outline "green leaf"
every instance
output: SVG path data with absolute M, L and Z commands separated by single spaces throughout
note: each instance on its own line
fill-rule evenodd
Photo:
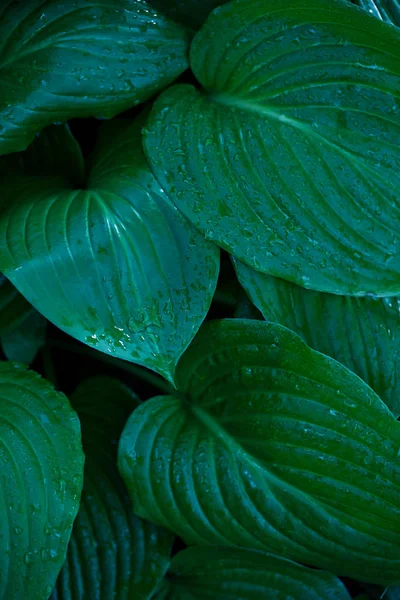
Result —
M 191 28 L 196 30 L 200 28 L 206 20 L 210 13 L 217 7 L 229 1 L 230 0 L 150 0 L 150 4 L 175 21 L 182 23 Z
M 339 361 L 362 378 L 384 401 L 397 418 L 400 413 L 400 299 L 371 297 L 359 298 L 333 295 L 307 290 L 289 282 L 259 273 L 239 262 L 235 261 L 236 270 L 240 281 L 254 304 L 259 309 L 266 320 L 281 324 L 297 333 L 311 347 Z
M 171 203 L 150 172 L 141 147 L 141 130 L 144 120 L 142 116 L 134 122 L 122 120 L 103 124 L 94 154 L 88 162 L 87 182 L 85 188 L 77 188 L 75 183 L 64 176 L 41 175 L 9 176 L 5 181 L 4 199 L 0 219 L 0 268 L 27 299 L 48 319 L 69 334 L 99 350 L 153 369 L 172 381 L 176 362 L 195 334 L 209 308 L 218 277 L 219 250 L 195 230 Z M 50 149 L 46 141 L 47 132 L 43 132 L 35 143 L 39 145 L 34 154 L 45 162 Z M 63 127 L 59 127 L 60 139 L 64 139 Z
M 0 273 L 0 335 L 16 327 L 32 313 L 32 307 L 29 303 L 18 291 L 4 275 Z
M 0 340 L 2 349 L 8 360 L 21 362 L 27 364 L 31 364 L 35 358 L 40 348 L 44 346 L 46 337 L 46 330 L 47 322 L 45 318 L 33 308 L 25 320 L 21 322 L 18 326 L 0 335 Z
M 350 0 L 355 4 L 364 9 L 373 16 L 374 16 L 381 20 L 400 27 L 400 4 L 398 0 Z
M 250 320 L 225 320 L 206 323 L 178 364 L 176 379 L 180 396 L 155 397 L 133 412 L 120 439 L 119 468 L 130 492 L 136 514 L 170 528 L 188 544 L 233 545 L 266 550 L 293 560 L 373 583 L 400 583 L 400 425 L 375 393 L 359 378 L 338 362 L 309 348 L 296 334 L 280 325 Z
M 341 0 L 237 0 L 215 10 L 192 42 L 190 65 L 203 90 L 185 84 L 170 88 L 155 102 L 145 134 L 145 149 L 155 175 L 176 206 L 208 237 L 252 268 L 316 290 L 344 294 L 396 295 L 400 293 L 400 237 L 398 228 L 400 187 L 400 32 Z
M 131 391 L 117 380 L 106 377 L 97 377 L 81 383 L 70 400 L 81 418 L 83 445 L 86 457 L 84 483 L 80 510 L 77 517 L 68 549 L 67 559 L 58 579 L 51 600 L 142 600 L 149 598 L 168 568 L 173 537 L 170 533 L 134 515 L 127 491 L 118 473 L 116 462 L 118 441 L 126 419 L 139 402 Z
M 218 547 L 211 548 L 203 547 L 193 547 L 185 550 L 176 555 L 173 560 L 167 576 L 168 587 L 158 595 L 155 596 L 155 600 L 204 600 L 211 598 L 218 600 L 259 600 L 263 598 L 272 600 L 287 600 L 292 598 L 298 600 L 351 600 L 342 582 L 330 573 L 309 569 L 274 555 L 242 549 Z
M 51 385 L 36 374 L 15 363 L 1 362 L 0 367 L 0 492 L 0 600 L 47 600 L 64 561 L 73 522 L 78 511 L 82 486 L 84 457 L 82 452 L 80 429 L 78 417 L 63 394 L 55 392 Z
M 181 27 L 157 12 L 142 0 L 77 0 L 72 3 L 55 0 L 31 0 L 27 2 L 4 0 L 0 9 L 0 90 L 0 154 L 24 150 L 33 139 L 36 132 L 55 122 L 65 121 L 73 117 L 95 117 L 109 118 L 147 99 L 176 79 L 187 67 L 188 33 Z

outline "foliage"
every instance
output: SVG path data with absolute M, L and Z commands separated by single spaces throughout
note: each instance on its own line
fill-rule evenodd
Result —
M 333 600 L 398 598 L 400 581 L 400 149 L 400 3 L 395 0 L 3 0 L 0 15 L 0 600 L 249 600 L 258 598 Z

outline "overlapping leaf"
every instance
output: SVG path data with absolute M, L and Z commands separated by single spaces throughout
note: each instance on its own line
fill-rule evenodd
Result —
M 397 418 L 400 414 L 400 307 L 398 298 L 378 298 L 374 297 L 358 298 L 328 294 L 307 290 L 289 282 L 259 273 L 239 262 L 235 262 L 236 270 L 240 281 L 254 303 L 266 320 L 282 324 L 300 335 L 309 346 L 339 361 L 366 381 L 387 405 Z
M 119 456 L 120 470 L 128 486 L 137 513 L 176 532 L 188 543 L 234 545 L 266 550 L 303 563 L 328 569 L 337 574 L 384 584 L 400 581 L 400 425 L 379 398 L 362 380 L 336 361 L 309 348 L 296 334 L 278 324 L 241 320 L 206 323 L 178 364 L 177 381 L 181 397 L 156 397 L 134 411 L 121 437 Z
M 116 380 L 105 377 L 97 377 L 81 384 L 72 396 L 72 402 L 81 419 L 83 444 L 86 458 L 84 482 L 81 504 L 68 549 L 67 558 L 50 600 L 147 600 L 168 568 L 173 536 L 164 530 L 134 515 L 129 497 L 116 468 L 118 440 L 126 419 L 139 402 L 130 390 Z
M 400 26 L 400 4 L 398 0 L 350 0 L 355 4 L 366 10 L 370 14 L 382 20 L 397 26 Z
M 81 160 L 71 158 L 75 150 L 64 127 L 59 127 L 60 138 L 50 129 L 52 144 L 48 145 L 47 132 L 43 132 L 36 142 L 37 149 L 23 155 L 23 176 L 17 170 L 22 168 L 17 159 L 16 174 L 7 178 L 2 197 L 2 209 L 0 213 L 0 267 L 22 294 L 47 318 L 68 333 L 102 351 L 152 368 L 172 381 L 176 361 L 195 334 L 209 307 L 216 283 L 219 265 L 218 249 L 195 230 L 171 203 L 152 175 L 141 150 L 142 117 L 135 122 L 123 121 L 104 124 L 97 147 L 88 167 L 87 184 L 83 190 L 70 175 L 71 165 L 79 165 Z M 33 174 L 29 156 L 34 156 L 36 165 L 40 154 L 45 165 L 49 152 L 61 152 L 65 140 L 69 154 L 65 173 L 56 168 L 53 176 L 50 162 L 50 172 Z M 5 157 L 6 165 L 10 165 L 10 157 Z
M 292 597 L 298 600 L 350 600 L 350 597 L 340 580 L 327 572 L 311 570 L 279 557 L 269 554 L 242 549 L 218 547 L 213 548 L 201 547 L 193 547 L 185 550 L 174 557 L 163 589 L 155 596 L 155 600 L 205 600 L 211 598 L 218 600 L 259 600 L 263 598 L 278 600 L 287 600 Z
M 5 600 L 47 600 L 64 561 L 73 522 L 78 511 L 83 477 L 83 457 L 79 421 L 65 396 L 55 392 L 48 382 L 42 379 L 35 373 L 15 364 L 2 362 L 0 368 L 0 599 Z
M 255 269 L 316 290 L 345 294 L 365 294 L 392 295 L 400 293 L 400 237 L 399 233 L 400 161 L 400 31 L 341 0 L 237 0 L 215 10 L 194 39 L 191 50 L 191 68 L 204 90 L 188 85 L 173 86 L 155 102 L 144 143 L 154 173 L 177 207 L 209 238 Z
M 77 0 L 71 3 L 54 0 L 30 0 L 26 2 L 4 0 L 0 8 L 0 154 L 22 150 L 33 140 L 35 133 L 54 122 L 76 117 L 96 116 L 108 118 L 147 99 L 170 83 L 187 68 L 188 33 L 181 26 L 171 21 L 142 0 Z

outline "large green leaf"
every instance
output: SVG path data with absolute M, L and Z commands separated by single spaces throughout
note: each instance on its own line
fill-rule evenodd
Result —
M 178 364 L 177 379 L 180 396 L 156 397 L 134 411 L 121 437 L 119 455 L 119 466 L 138 514 L 173 530 L 189 544 L 234 545 L 267 550 L 299 562 L 328 569 L 335 573 L 376 583 L 400 582 L 400 425 L 377 395 L 359 378 L 338 362 L 309 348 L 296 334 L 280 325 L 250 320 L 226 320 L 206 323 Z
M 251 299 L 267 321 L 277 322 L 296 332 L 309 346 L 339 361 L 366 381 L 388 406 L 397 418 L 400 413 L 400 299 L 371 297 L 359 298 L 329 294 L 307 290 L 289 282 L 256 272 L 242 263 L 235 261 L 236 270 L 240 281 Z
M 81 504 L 68 549 L 67 559 L 58 579 L 51 600 L 143 600 L 148 599 L 168 568 L 173 537 L 170 533 L 134 515 L 127 491 L 118 473 L 116 462 L 118 441 L 127 417 L 138 404 L 138 400 L 129 389 L 117 380 L 105 377 L 97 377 L 81 384 L 73 395 L 71 401 L 81 420 L 83 444 L 86 457 L 84 483 Z
M 339 579 L 329 573 L 309 569 L 274 555 L 243 549 L 217 547 L 213 548 L 195 547 L 184 550 L 174 557 L 163 589 L 155 596 L 155 600 L 207 600 L 211 598 L 218 600 L 258 600 L 262 599 L 275 600 L 350 600 L 350 596 Z
M 64 561 L 73 522 L 78 511 L 83 478 L 83 455 L 78 417 L 63 394 L 55 392 L 48 382 L 18 364 L 2 362 L 0 366 L 0 584 L 0 600 L 47 600 Z
M 149 0 L 150 4 L 174 20 L 180 22 L 193 29 L 199 29 L 213 10 L 220 5 L 224 4 L 229 0 Z
M 194 40 L 191 49 L 191 66 L 204 91 L 185 84 L 170 88 L 156 101 L 146 130 L 145 148 L 156 176 L 174 203 L 206 236 L 255 269 L 313 289 L 335 293 L 392 295 L 400 293 L 400 237 L 399 233 L 400 161 L 400 31 L 341 0 L 236 0 L 213 12 Z
M 32 0 L 20 2 L 3 0 L 0 9 L 0 154 L 22 150 L 32 141 L 36 132 L 57 121 L 65 121 L 70 118 L 92 116 L 108 118 L 147 99 L 170 83 L 187 68 L 188 33 L 184 29 L 157 12 L 143 0 L 75 0 L 70 2 L 55 0 Z
M 28 164 L 23 175 L 16 174 L 5 179 L 2 195 L 3 205 L 0 215 L 0 267 L 22 294 L 47 318 L 68 333 L 102 351 L 152 368 L 172 381 L 175 363 L 195 334 L 209 307 L 216 284 L 219 265 L 219 250 L 196 231 L 171 203 L 150 172 L 141 148 L 142 117 L 133 122 L 124 120 L 104 123 L 96 150 L 89 163 L 86 188 L 82 189 L 64 175 L 32 175 Z M 43 146 L 42 161 L 48 156 L 47 132 L 43 132 L 36 142 L 40 147 L 32 154 L 37 158 Z M 59 127 L 61 142 L 66 138 L 64 127 Z M 60 144 L 55 144 L 54 151 L 60 151 Z
M 355 4 L 366 10 L 372 15 L 382 20 L 400 27 L 400 5 L 399 0 L 350 0 Z

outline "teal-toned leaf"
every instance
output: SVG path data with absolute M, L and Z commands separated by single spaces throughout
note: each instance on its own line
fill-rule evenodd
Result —
M 200 28 L 212 11 L 219 6 L 226 3 L 229 0 L 150 0 L 150 3 L 164 14 L 176 21 L 196 30 Z
M 32 313 L 32 307 L 29 303 L 18 291 L 8 279 L 4 275 L 0 273 L 0 334 L 3 334 L 17 326 Z
M 86 381 L 79 386 L 73 395 L 71 401 L 81 420 L 83 445 L 86 458 L 84 482 L 80 509 L 75 522 L 65 564 L 60 575 L 50 600 L 145 600 L 149 598 L 168 568 L 173 537 L 170 533 L 134 515 L 128 494 L 116 468 L 118 441 L 126 419 L 139 402 L 132 392 L 117 380 L 105 377 L 98 377 Z
M 370 14 L 381 20 L 400 27 L 400 4 L 398 0 L 351 0 L 354 4 L 363 8 Z
M 393 586 L 392 588 L 391 586 L 383 596 L 384 600 L 400 600 L 400 586 Z
M 295 333 L 280 325 L 252 320 L 227 320 L 206 323 L 178 364 L 176 380 L 181 397 L 165 396 L 149 400 L 132 414 L 120 439 L 119 466 L 138 514 L 171 529 L 189 544 L 234 545 L 266 550 L 296 561 L 369 582 L 386 584 L 400 582 L 400 425 L 377 395 L 359 378 L 338 362 L 309 348 Z
M 45 343 L 47 322 L 45 318 L 33 308 L 27 318 L 16 327 L 0 335 L 0 342 L 3 351 L 8 360 L 21 362 L 28 365 L 32 363 L 38 352 Z
M 267 321 L 279 323 L 296 332 L 310 346 L 342 363 L 366 381 L 387 405 L 397 418 L 400 414 L 400 299 L 371 297 L 359 298 L 329 294 L 307 290 L 289 282 L 259 273 L 239 262 L 234 262 L 239 279 L 252 301 Z
M 167 578 L 165 588 L 154 599 L 159 600 L 204 600 L 212 598 L 219 600 L 258 600 L 262 598 L 274 600 L 351 600 L 342 582 L 330 573 L 312 570 L 274 555 L 244 549 L 217 547 L 213 548 L 195 547 L 184 550 L 174 557 Z
M 141 149 L 141 128 L 145 120 L 141 117 L 134 122 L 122 120 L 104 123 L 95 153 L 88 162 L 87 184 L 81 189 L 71 180 L 66 181 L 65 176 L 10 176 L 6 180 L 0 217 L 0 267 L 22 294 L 47 318 L 69 334 L 99 350 L 153 369 L 172 381 L 176 362 L 195 334 L 209 308 L 218 277 L 219 250 L 200 235 L 172 204 L 151 173 Z M 46 131 L 34 143 L 45 145 Z M 45 160 L 46 153 L 39 149 L 35 152 Z
M 176 206 L 208 237 L 252 268 L 316 290 L 344 294 L 397 295 L 400 291 L 400 237 L 399 233 L 400 163 L 400 31 L 341 0 L 237 0 L 221 7 L 211 15 L 192 43 L 190 66 L 204 90 L 188 85 L 173 86 L 156 101 L 145 133 L 145 149 L 155 175 Z
M 51 385 L 36 374 L 15 363 L 1 362 L 0 367 L 0 522 L 0 600 L 47 600 L 64 561 L 74 519 L 78 511 L 83 478 L 83 458 L 79 420 L 64 394 L 55 392 Z
M 21 2 L 4 0 L 0 9 L 0 154 L 24 150 L 33 139 L 35 134 L 48 125 L 75 117 L 95 116 L 109 118 L 145 100 L 168 85 L 187 68 L 188 34 L 181 26 L 171 21 L 142 0 L 76 0 L 72 3 L 55 0 L 32 0 Z

